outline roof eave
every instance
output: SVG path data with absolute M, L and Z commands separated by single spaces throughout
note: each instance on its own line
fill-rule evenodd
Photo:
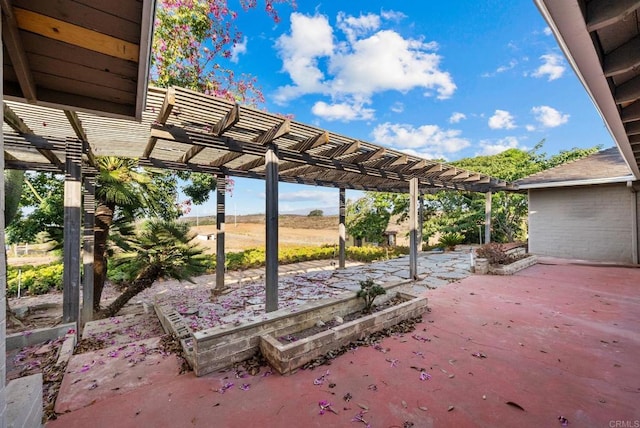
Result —
M 564 0 L 560 1 L 546 0 L 533 0 L 541 14 L 548 24 L 566 58 L 581 82 L 604 121 L 607 128 L 614 139 L 626 163 L 636 179 L 640 179 L 640 169 L 636 161 L 618 109 L 601 66 L 598 56 L 586 26 L 577 0 Z M 549 5 L 554 10 L 549 10 Z
M 625 176 L 604 178 L 585 179 L 579 180 L 568 180 L 552 182 L 546 182 L 523 184 L 518 184 L 518 190 L 540 189 L 551 188 L 585 186 L 594 185 L 611 184 L 624 183 L 635 180 L 634 176 L 630 175 Z

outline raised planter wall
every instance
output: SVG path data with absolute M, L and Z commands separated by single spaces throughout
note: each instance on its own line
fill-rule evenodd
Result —
M 537 256 L 533 255 L 529 256 L 508 265 L 489 265 L 489 273 L 496 275 L 512 275 L 517 272 L 533 265 L 537 263 Z
M 289 335 L 314 326 L 318 320 L 328 321 L 337 316 L 342 317 L 347 314 L 361 310 L 364 306 L 362 299 L 355 296 L 355 292 L 349 291 L 336 297 L 318 302 L 311 302 L 292 309 L 287 308 L 262 315 L 255 321 L 236 324 L 230 323 L 193 333 L 180 314 L 172 308 L 156 303 L 155 308 L 165 331 L 173 333 L 180 339 L 187 359 L 197 376 L 201 376 L 229 366 L 252 357 L 260 348 L 260 337 L 266 335 L 277 337 Z M 400 284 L 387 288 L 387 294 L 377 298 L 375 303 L 381 303 L 395 296 L 394 288 Z
M 282 344 L 277 338 L 283 335 L 277 331 L 272 334 L 263 335 L 260 339 L 260 349 L 263 355 L 276 370 L 282 374 L 290 373 L 310 361 L 328 352 L 339 348 L 351 342 L 365 337 L 373 333 L 395 325 L 403 321 L 420 315 L 427 310 L 427 297 L 417 297 L 402 293 L 394 293 L 398 296 L 407 299 L 407 301 L 375 313 L 345 323 L 308 337 L 291 343 Z M 298 332 L 306 329 L 296 325 Z

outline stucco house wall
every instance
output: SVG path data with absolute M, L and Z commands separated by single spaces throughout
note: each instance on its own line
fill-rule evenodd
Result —
M 635 228 L 633 222 L 638 222 L 638 216 L 633 217 L 632 207 L 639 204 L 637 196 L 623 182 L 618 184 L 529 189 L 529 252 L 540 255 L 576 259 L 633 263 L 633 234 L 638 239 L 637 225 Z

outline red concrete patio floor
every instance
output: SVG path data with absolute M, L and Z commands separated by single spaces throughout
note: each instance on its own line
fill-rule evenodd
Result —
M 427 292 L 432 310 L 413 333 L 388 338 L 381 343 L 386 352 L 369 347 L 360 348 L 335 359 L 332 364 L 285 377 L 275 374 L 237 379 L 232 371 L 196 378 L 192 373 L 180 375 L 171 370 L 130 392 L 108 397 L 93 404 L 66 414 L 47 424 L 47 428 L 66 427 L 358 427 L 366 424 L 352 420 L 361 410 L 366 409 L 362 417 L 373 427 L 471 427 L 561 427 L 559 416 L 567 417 L 570 427 L 639 426 L 640 416 L 640 269 L 567 265 L 536 265 L 512 277 L 476 276 Z M 330 402 L 337 414 L 327 411 L 320 415 L 319 402 L 324 400 Z M 223 393 L 217 392 L 227 381 L 235 384 Z M 314 380 L 329 372 L 321 385 L 314 385 Z M 422 368 L 432 377 L 421 381 Z

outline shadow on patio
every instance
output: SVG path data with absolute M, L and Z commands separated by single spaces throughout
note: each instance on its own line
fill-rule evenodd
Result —
M 109 397 L 61 416 L 46 427 L 113 427 L 181 426 L 224 427 L 365 426 L 357 417 L 376 427 L 477 426 L 561 426 L 558 416 L 567 417 L 570 426 L 621 426 L 614 423 L 640 423 L 640 381 L 637 375 L 640 350 L 640 298 L 638 292 L 640 269 L 618 267 L 582 266 L 560 263 L 551 265 L 536 265 L 510 277 L 472 276 L 450 285 L 427 291 L 431 308 L 413 333 L 387 338 L 377 347 L 360 348 L 338 357 L 331 365 L 300 371 L 286 378 L 275 374 L 264 376 L 266 369 L 255 377 L 237 378 L 232 370 L 197 378 L 191 373 L 180 375 L 173 368 L 154 374 L 153 381 L 124 394 Z M 331 411 L 320 413 L 323 400 L 331 403 Z M 431 377 L 420 376 L 423 369 Z M 229 382 L 235 385 L 224 389 Z

